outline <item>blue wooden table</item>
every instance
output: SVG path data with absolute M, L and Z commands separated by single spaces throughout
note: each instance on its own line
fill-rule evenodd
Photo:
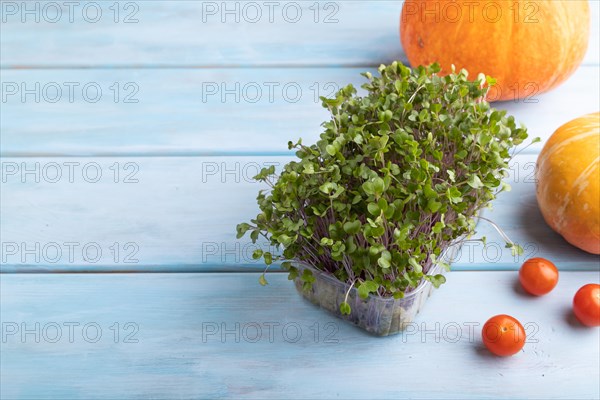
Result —
M 1 1 L 1 121 L 1 317 L 0 398 L 435 398 L 600 398 L 600 331 L 581 328 L 570 312 L 571 297 L 582 284 L 600 281 L 600 259 L 571 247 L 545 225 L 535 202 L 534 164 L 543 143 L 561 123 L 600 109 L 599 2 L 592 1 L 592 35 L 588 54 L 578 71 L 558 89 L 528 100 L 500 104 L 543 140 L 515 157 L 508 181 L 514 189 L 501 195 L 485 213 L 526 249 L 523 256 L 513 257 L 490 226 L 480 222 L 477 234 L 488 237 L 488 246 L 471 244 L 463 248 L 445 285 L 434 293 L 415 323 L 403 334 L 386 338 L 374 338 L 301 300 L 284 274 L 273 273 L 266 288 L 256 283 L 263 266 L 250 258 L 257 245 L 235 240 L 235 225 L 253 215 L 258 186 L 251 178 L 261 166 L 280 167 L 293 158 L 286 141 L 302 137 L 306 143 L 317 139 L 325 115 L 317 96 L 327 96 L 346 83 L 361 84 L 360 73 L 396 59 L 405 60 L 397 34 L 401 1 L 202 2 L 198 1 L 20 2 Z M 480 327 L 492 314 L 509 313 L 525 324 L 529 339 L 521 354 L 503 360 L 492 356 L 480 344 Z M 550 295 L 535 299 L 525 295 L 516 284 L 518 266 L 533 255 L 552 259 L 560 269 L 560 284 Z

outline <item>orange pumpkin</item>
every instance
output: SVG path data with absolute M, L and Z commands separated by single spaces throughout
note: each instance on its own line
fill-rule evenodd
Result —
M 581 63 L 588 46 L 590 19 L 588 0 L 515 0 L 485 1 L 455 0 L 406 0 L 402 9 L 400 25 L 401 42 L 411 66 L 428 65 L 437 61 L 442 68 L 442 73 L 449 73 L 453 64 L 459 70 L 463 68 L 473 74 L 482 72 L 495 78 L 497 82 L 488 95 L 489 101 L 529 98 L 553 88 L 568 78 Z
M 544 218 L 550 227 L 560 234 L 570 243 L 590 253 L 600 254 L 600 113 L 594 113 L 575 119 L 560 127 L 548 140 L 538 158 L 537 165 L 537 200 Z

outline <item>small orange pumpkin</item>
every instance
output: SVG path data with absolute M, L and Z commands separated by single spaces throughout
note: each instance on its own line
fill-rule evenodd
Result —
M 588 0 L 507 0 L 493 1 L 445 0 L 406 0 L 402 9 L 400 25 L 401 42 L 411 66 L 428 65 L 437 61 L 442 68 L 442 73 L 449 73 L 453 64 L 458 69 L 466 68 L 470 73 L 485 73 L 498 81 L 487 96 L 489 101 L 529 98 L 553 88 L 568 78 L 578 67 L 586 53 L 589 37 L 590 16 Z
M 571 244 L 593 254 L 600 254 L 600 113 L 593 113 L 573 120 L 557 129 L 545 145 L 537 160 L 537 200 L 543 216 L 550 227 L 561 235 Z

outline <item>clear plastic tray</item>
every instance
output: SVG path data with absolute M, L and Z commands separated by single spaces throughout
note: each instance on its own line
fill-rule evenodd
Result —
M 344 301 L 349 285 L 329 274 L 316 269 L 309 265 L 301 263 L 295 264 L 301 274 L 304 269 L 311 270 L 316 279 L 310 290 L 303 290 L 303 284 L 299 277 L 295 279 L 295 285 L 298 292 L 308 300 L 338 317 L 351 323 L 377 336 L 386 336 L 396 334 L 404 330 L 408 324 L 412 323 L 434 288 L 430 282 L 424 279 L 417 287 L 400 299 L 388 298 L 383 298 L 377 295 L 370 295 L 366 300 L 359 297 L 356 287 L 350 290 L 347 301 L 351 308 L 351 313 L 347 315 L 340 314 L 339 305 Z M 444 252 L 442 259 L 447 263 L 451 263 L 459 250 L 459 246 L 451 246 Z M 431 275 L 444 274 L 446 269 L 438 265 L 434 265 L 427 273 Z

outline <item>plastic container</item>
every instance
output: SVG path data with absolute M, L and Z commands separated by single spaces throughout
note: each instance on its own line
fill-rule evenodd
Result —
M 434 287 L 429 281 L 423 279 L 416 289 L 406 294 L 402 299 L 384 298 L 377 295 L 370 295 L 366 300 L 359 297 L 357 289 L 353 287 L 349 293 L 347 301 L 351 308 L 351 312 L 348 316 L 340 313 L 339 305 L 344 301 L 349 285 L 340 281 L 333 276 L 316 269 L 310 265 L 298 263 L 295 265 L 301 274 L 304 269 L 311 270 L 316 279 L 309 290 L 303 290 L 303 283 L 300 278 L 296 278 L 294 282 L 297 290 L 301 295 L 314 304 L 328 311 L 334 315 L 355 325 L 377 336 L 386 336 L 396 334 L 404 330 L 415 318 L 430 295 Z M 442 258 L 446 263 L 451 263 L 459 250 L 459 246 L 451 246 L 443 253 Z M 429 275 L 443 274 L 446 269 L 436 264 L 428 271 Z

